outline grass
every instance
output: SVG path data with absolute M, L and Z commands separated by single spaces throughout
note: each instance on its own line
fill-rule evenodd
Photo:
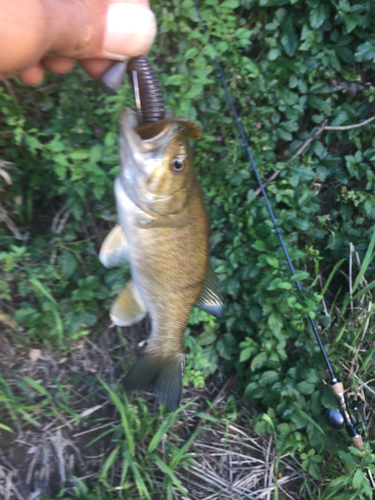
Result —
M 0 492 L 6 498 L 26 499 L 38 495 L 44 498 L 135 498 L 199 499 L 274 498 L 275 488 L 281 494 L 284 489 L 286 498 L 297 498 L 299 487 L 307 478 L 296 458 L 289 455 L 277 457 L 274 436 L 255 435 L 251 425 L 255 410 L 236 395 L 234 379 L 219 373 L 209 378 L 204 389 L 188 388 L 184 390 L 182 405 L 176 412 L 167 413 L 156 405 L 151 395 L 145 400 L 135 396 L 130 402 L 122 391 L 120 380 L 122 375 L 118 359 L 124 352 L 124 346 L 119 344 L 116 330 L 112 329 L 95 346 L 87 337 L 72 343 L 70 352 L 64 354 L 59 350 L 31 347 L 25 337 L 23 347 L 15 346 L 7 334 L 3 340 L 1 368 L 6 375 L 1 381 L 1 396 L 5 404 L 1 408 Z M 276 487 L 275 477 L 277 467 L 279 480 Z M 125 339 L 131 334 L 126 329 Z
M 258 411 L 236 395 L 234 379 L 218 373 L 206 380 L 205 389 L 189 388 L 184 389 L 182 405 L 176 412 L 167 413 L 156 405 L 152 397 L 127 399 L 121 388 L 122 364 L 118 360 L 126 356 L 125 344 L 134 331 L 123 329 L 125 343 L 119 343 L 118 331 L 111 329 L 95 344 L 85 337 L 71 343 L 69 352 L 34 346 L 21 334 L 17 346 L 8 332 L 3 338 L 1 361 L 2 378 L 0 382 L 2 401 L 0 435 L 2 446 L 0 461 L 0 492 L 7 498 L 25 499 L 39 495 L 44 498 L 82 498 L 88 500 L 95 498 L 180 499 L 188 498 L 192 500 L 318 498 L 341 498 L 328 489 L 332 479 L 346 476 L 353 479 L 356 468 L 345 472 L 335 453 L 327 454 L 323 482 L 315 482 L 308 473 L 308 462 L 292 452 L 281 455 L 277 452 L 278 434 L 255 434 L 251 423 Z M 360 400 L 364 402 L 362 411 L 370 429 L 374 427 L 373 407 L 368 396 L 374 393 L 365 360 L 374 350 L 374 335 L 370 326 L 358 336 L 358 326 L 366 322 L 368 305 L 365 301 L 359 309 L 357 299 L 352 301 L 356 313 L 342 335 L 355 337 L 354 352 L 339 345 L 340 353 L 346 352 L 346 359 L 342 360 L 341 367 L 345 380 L 351 381 Z M 338 433 L 327 437 L 339 450 Z M 363 281 L 358 286 L 367 287 Z

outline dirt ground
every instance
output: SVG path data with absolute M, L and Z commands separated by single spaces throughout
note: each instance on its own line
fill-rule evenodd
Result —
M 9 329 L 2 323 L 0 358 L 0 381 L 3 397 L 0 408 L 1 423 L 12 428 L 13 434 L 0 428 L 0 497 L 9 500 L 30 500 L 47 497 L 54 498 L 62 488 L 66 489 L 65 498 L 76 498 L 71 488 L 84 480 L 89 488 L 99 473 L 111 444 L 111 438 L 104 431 L 119 425 L 119 413 L 98 381 L 98 376 L 110 385 L 121 378 L 129 361 L 127 353 L 137 351 L 148 330 L 147 320 L 136 327 L 120 329 L 108 327 L 94 342 L 88 336 L 74 342 L 73 349 L 66 353 L 57 350 L 53 351 L 29 343 L 22 331 L 14 341 Z M 164 438 L 179 440 L 181 445 L 200 427 L 207 424 L 190 445 L 191 464 L 176 468 L 175 473 L 188 494 L 184 497 L 176 490 L 173 498 L 187 498 L 194 500 L 245 499 L 272 499 L 275 491 L 275 475 L 278 475 L 279 500 L 297 499 L 299 489 L 305 477 L 298 460 L 289 456 L 281 457 L 277 474 L 274 441 L 269 435 L 255 435 L 249 421 L 255 414 L 255 410 L 236 395 L 234 376 L 219 374 L 210 377 L 203 389 L 184 388 L 182 404 L 191 403 L 181 413 L 172 437 L 168 434 Z M 223 418 L 222 422 L 209 422 L 200 416 L 188 416 L 198 412 L 212 413 L 207 402 L 212 402 L 216 419 L 221 418 L 225 405 L 233 394 L 238 412 L 231 421 Z M 150 415 L 158 415 L 158 406 L 150 395 L 148 401 Z M 115 466 L 107 481 L 119 490 Z M 45 395 L 38 385 L 32 388 L 25 377 L 29 377 L 48 391 Z M 154 481 L 162 481 L 162 475 L 155 474 Z

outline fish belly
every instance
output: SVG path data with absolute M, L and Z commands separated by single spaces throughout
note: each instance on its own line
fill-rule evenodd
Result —
M 151 317 L 152 329 L 150 340 L 150 349 L 162 350 L 167 355 L 177 350 L 182 353 L 184 334 L 191 310 L 199 295 L 206 274 L 208 262 L 208 223 L 202 196 L 198 182 L 195 182 L 187 202 L 181 213 L 176 215 L 172 227 L 147 227 L 155 218 L 138 208 L 128 196 L 119 178 L 115 185 L 119 222 L 125 233 L 129 247 L 129 258 L 133 281 L 144 304 Z

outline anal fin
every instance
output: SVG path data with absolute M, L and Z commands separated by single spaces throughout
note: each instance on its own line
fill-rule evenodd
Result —
M 100 250 L 99 258 L 102 264 L 106 267 L 110 267 L 117 266 L 122 264 L 128 260 L 128 246 L 125 234 L 120 225 L 116 225 L 110 232 L 105 239 L 102 246 Z
M 130 281 L 117 297 L 111 307 L 110 316 L 112 320 L 116 325 L 123 326 L 129 326 L 139 321 L 145 317 L 147 313 L 147 311 L 132 281 Z
M 201 292 L 195 304 L 198 307 L 202 310 L 218 318 L 222 317 L 223 304 L 222 289 L 221 285 L 215 273 L 212 268 L 210 262 L 208 266 L 205 280 L 203 284 Z

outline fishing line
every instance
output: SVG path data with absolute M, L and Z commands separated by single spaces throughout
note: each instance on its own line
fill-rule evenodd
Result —
M 363 441 L 361 436 L 357 431 L 359 424 L 353 424 L 351 420 L 348 405 L 344 395 L 343 383 L 338 382 L 313 319 L 309 313 L 308 318 L 314 333 L 324 359 L 331 378 L 331 387 L 340 399 L 340 413 L 329 411 L 327 415 L 327 419 L 331 426 L 335 428 L 340 428 L 345 425 L 346 430 L 351 438 L 353 445 L 359 449 L 363 449 Z M 213 60 L 217 71 L 217 76 L 220 80 L 234 116 L 245 148 L 267 207 L 269 214 L 278 237 L 292 275 L 296 274 L 295 270 L 275 216 L 270 203 L 254 159 L 230 92 L 226 83 L 221 66 L 217 58 L 213 56 Z M 204 34 L 207 34 L 209 44 L 213 47 L 207 28 L 200 12 L 197 0 L 193 0 L 200 25 Z M 296 281 L 296 286 L 299 292 L 303 291 L 299 281 Z

